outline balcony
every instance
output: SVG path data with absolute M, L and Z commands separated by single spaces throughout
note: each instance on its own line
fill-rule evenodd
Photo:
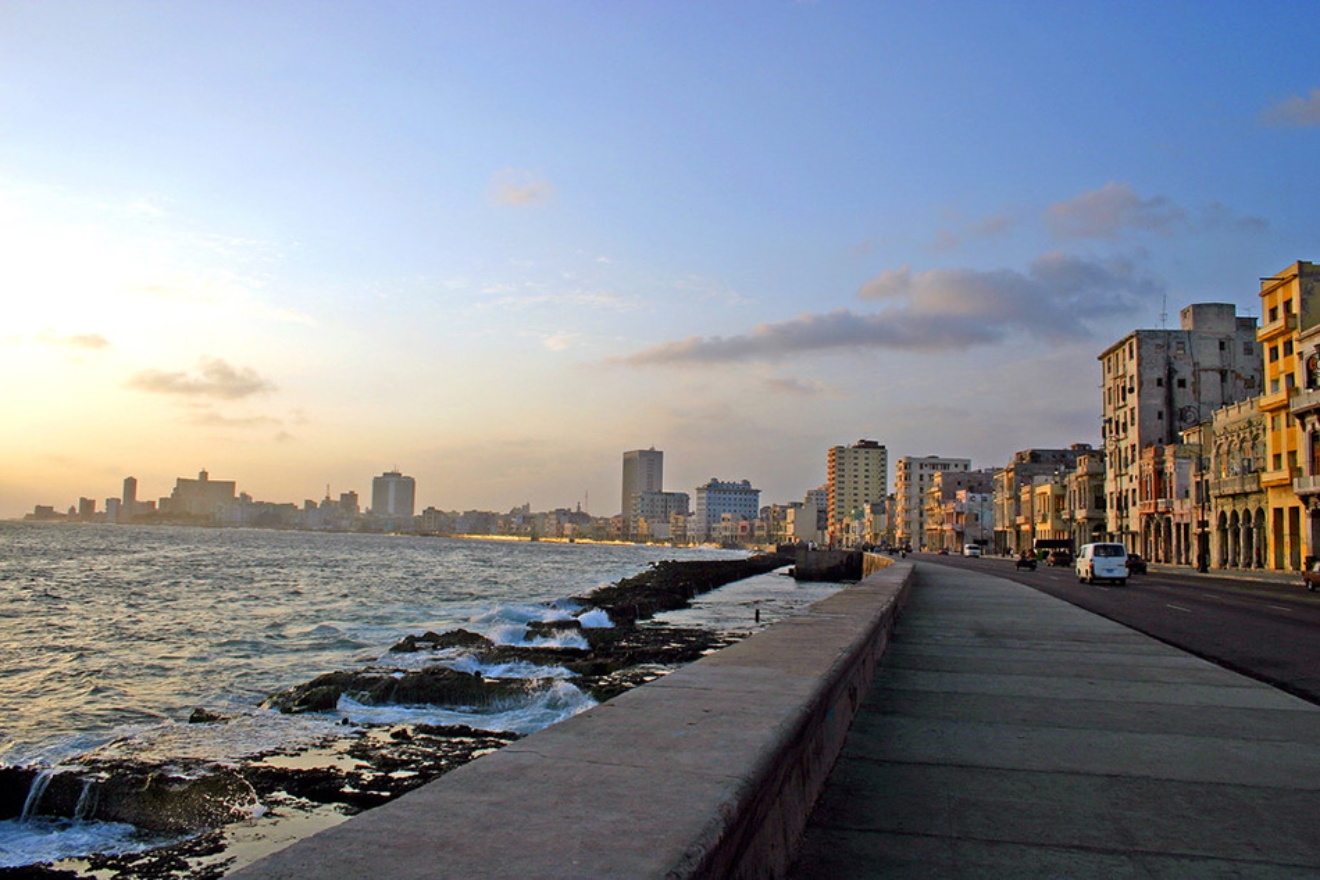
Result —
M 1284 315 L 1278 319 L 1260 327 L 1257 332 L 1257 341 L 1263 343 L 1283 336 L 1297 330 L 1297 315 L 1293 313 Z
M 1265 471 L 1259 475 L 1262 488 L 1270 488 L 1291 487 L 1293 479 L 1300 476 L 1300 468 L 1284 469 Z
M 1212 481 L 1210 491 L 1213 496 L 1226 496 L 1255 493 L 1261 490 L 1261 473 L 1250 473 L 1218 480 Z
M 1320 495 L 1320 475 L 1311 475 L 1309 476 L 1299 476 L 1293 479 L 1293 487 L 1295 492 L 1298 496 L 1313 495 Z
M 1257 409 L 1262 412 L 1276 412 L 1288 408 L 1290 399 L 1299 390 L 1294 387 L 1283 387 L 1277 391 L 1257 397 Z
M 1320 409 L 1320 389 L 1299 389 L 1291 400 L 1290 407 L 1292 414 L 1298 415 Z

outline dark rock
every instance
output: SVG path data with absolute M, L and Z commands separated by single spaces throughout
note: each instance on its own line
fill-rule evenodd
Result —
M 485 706 L 498 699 L 525 695 L 538 684 L 524 680 L 486 679 L 479 675 L 437 666 L 401 674 L 366 672 L 335 672 L 320 676 L 307 683 L 270 696 L 262 705 L 286 713 L 329 711 L 335 708 L 341 695 L 346 695 L 366 704 L 426 704 L 448 706 Z
M 552 638 L 558 637 L 566 633 L 581 633 L 583 629 L 581 622 L 576 619 L 565 619 L 561 620 L 537 621 L 529 621 L 526 626 L 526 633 L 529 638 L 541 637 Z
M 222 722 L 228 720 L 226 717 L 200 707 L 193 710 L 188 719 L 188 723 L 209 723 Z

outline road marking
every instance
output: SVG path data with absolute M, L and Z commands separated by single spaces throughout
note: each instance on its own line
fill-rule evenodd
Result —
M 1267 607 L 1273 609 L 1283 611 L 1292 611 L 1293 609 L 1288 607 L 1275 605 L 1271 604 L 1267 604 Z
M 1170 603 L 1166 603 L 1167 607 L 1188 613 L 1192 613 L 1191 609 L 1180 606 Z

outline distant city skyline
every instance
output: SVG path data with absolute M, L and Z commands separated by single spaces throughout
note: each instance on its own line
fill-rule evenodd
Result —
M 892 460 L 936 452 L 999 467 L 1021 448 L 1100 444 L 1099 353 L 1135 328 L 1173 326 L 1188 303 L 1224 303 L 1259 318 L 1258 278 L 1317 254 L 1314 194 L 1320 169 L 1320 75 L 1307 48 L 1320 40 L 1315 4 L 1172 0 L 1155 4 L 997 2 L 684 4 L 599 2 L 224 4 L 47 1 L 4 5 L 0 42 L 0 448 L 0 518 L 117 494 L 125 474 L 138 478 L 141 498 L 167 495 L 176 478 L 205 468 L 260 498 L 300 500 L 350 488 L 368 498 L 367 480 L 396 466 L 416 479 L 418 509 L 586 508 L 606 516 L 621 497 L 620 450 L 663 448 L 667 486 L 691 492 L 710 478 L 751 481 L 766 500 L 791 501 L 826 482 L 825 449 L 866 436 L 884 443 Z

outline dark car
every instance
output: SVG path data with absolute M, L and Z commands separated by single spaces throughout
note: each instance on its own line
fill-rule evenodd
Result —
M 1140 555 L 1130 552 L 1127 556 L 1127 566 L 1129 574 L 1143 574 L 1147 573 L 1147 563 Z
M 1074 560 L 1071 552 L 1063 549 L 1057 549 L 1049 553 L 1046 559 L 1047 564 L 1051 566 L 1062 566 L 1067 567 L 1072 565 Z

